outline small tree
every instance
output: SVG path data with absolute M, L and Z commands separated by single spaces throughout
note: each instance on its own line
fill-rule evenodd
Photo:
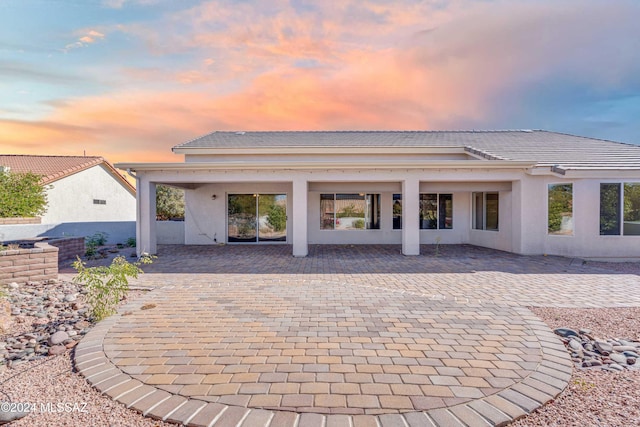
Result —
M 184 190 L 164 185 L 158 185 L 156 189 L 156 220 L 184 219 L 185 209 L 184 194 Z
M 30 217 L 42 215 L 46 212 L 47 202 L 46 189 L 40 182 L 42 177 L 30 172 L 24 173 L 0 172 L 0 217 L 8 218 L 17 217 Z
M 143 272 L 139 265 L 152 263 L 154 256 L 143 255 L 138 262 L 130 263 L 122 256 L 115 257 L 110 266 L 86 267 L 86 263 L 82 262 L 79 257 L 72 265 L 77 272 L 74 282 L 84 284 L 87 291 L 87 301 L 91 309 L 91 314 L 97 322 L 115 313 L 118 304 L 127 294 L 129 290 L 129 278 L 136 278 Z

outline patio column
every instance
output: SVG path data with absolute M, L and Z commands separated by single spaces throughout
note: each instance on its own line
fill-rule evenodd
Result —
M 137 253 L 139 257 L 143 253 L 155 254 L 157 251 L 156 228 L 156 184 L 145 180 L 141 178 L 139 187 L 137 191 L 138 221 L 137 234 L 136 238 L 137 242 Z
M 402 253 L 405 255 L 420 255 L 420 240 L 419 217 L 419 180 L 416 178 L 407 178 L 402 183 Z
M 293 185 L 292 206 L 293 210 L 292 223 L 293 257 L 306 257 L 308 254 L 308 236 L 307 232 L 308 202 L 308 183 L 306 178 L 298 177 L 293 180 Z

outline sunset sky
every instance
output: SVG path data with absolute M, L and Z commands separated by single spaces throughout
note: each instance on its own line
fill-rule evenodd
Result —
M 103 155 L 112 162 L 181 161 L 169 148 L 213 130 L 402 130 L 543 129 L 640 144 L 640 0 L 394 0 L 271 0 L 267 1 L 115 0 L 0 0 L 0 154 L 27 154 Z

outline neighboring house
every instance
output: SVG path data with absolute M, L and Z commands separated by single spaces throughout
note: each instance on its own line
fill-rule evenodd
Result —
M 42 184 L 47 187 L 47 211 L 41 218 L 40 224 L 0 226 L 0 241 L 14 240 L 39 236 L 88 236 L 98 232 L 108 232 L 110 242 L 123 241 L 135 235 L 136 208 L 135 187 L 126 179 L 104 158 L 95 156 L 56 156 L 34 155 L 0 155 L 0 165 L 6 170 L 17 173 L 30 172 L 42 176 Z
M 309 244 L 401 244 L 404 255 L 419 255 L 420 244 L 472 244 L 522 254 L 553 254 L 577 257 L 640 257 L 640 146 L 543 131 L 519 131 L 315 132 L 215 132 L 174 147 L 173 152 L 185 155 L 183 163 L 126 163 L 115 165 L 138 175 L 138 251 L 155 252 L 158 239 L 155 217 L 155 185 L 162 183 L 184 188 L 186 204 L 183 244 L 260 244 L 291 243 L 294 256 L 307 256 Z

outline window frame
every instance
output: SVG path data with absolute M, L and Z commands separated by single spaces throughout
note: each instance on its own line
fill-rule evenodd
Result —
M 419 193 L 419 229 L 422 230 L 453 230 L 453 193 Z M 422 214 L 422 203 L 428 201 L 427 197 L 435 195 L 435 220 L 434 218 L 435 226 L 434 228 L 423 227 L 423 221 L 430 221 L 427 219 L 423 219 Z M 451 223 L 449 227 L 446 227 L 446 206 L 445 204 L 448 199 L 451 204 Z M 445 212 L 445 216 L 443 220 L 442 216 L 442 212 Z
M 575 197 L 574 182 L 554 182 L 547 184 L 547 196 L 546 200 L 547 222 L 547 236 L 559 236 L 570 237 L 574 236 L 575 232 L 574 211 L 573 207 L 574 205 L 574 195 Z M 567 186 L 567 185 L 571 187 L 571 197 L 570 201 L 571 209 L 571 217 L 572 223 L 571 232 L 569 233 L 551 232 L 549 227 L 550 215 L 550 192 L 552 186 Z
M 402 193 L 392 193 L 392 230 L 402 230 L 403 226 L 402 218 L 403 202 L 403 197 Z M 396 205 L 398 202 L 399 210 L 399 217 L 394 210 Z M 396 221 L 399 224 L 396 227 Z
M 479 191 L 477 192 L 471 192 L 471 208 L 472 212 L 471 219 L 471 227 L 473 230 L 499 232 L 500 230 L 500 191 Z M 496 228 L 487 228 L 487 195 L 496 195 Z M 482 219 L 482 228 L 477 227 L 478 220 L 477 213 L 477 195 L 482 193 L 482 204 L 481 209 Z
M 625 190 L 626 186 L 632 185 L 636 185 L 640 186 L 640 182 L 636 181 L 627 182 L 623 181 L 607 182 L 599 182 L 599 236 L 621 237 L 622 236 L 626 237 L 631 236 L 640 236 L 640 234 L 625 234 L 625 196 L 626 198 Z M 618 208 L 616 213 L 617 227 L 617 233 L 603 233 L 602 222 L 603 215 L 602 190 L 603 186 L 618 186 Z
M 320 193 L 320 231 L 360 231 L 381 230 L 381 200 L 382 198 L 380 193 L 351 193 Z M 364 227 L 360 228 L 341 228 L 337 227 L 339 218 L 336 203 L 338 200 L 338 196 L 347 196 L 350 195 L 358 195 L 366 204 L 369 196 L 373 202 L 371 208 L 374 214 L 368 224 L 366 220 L 366 212 L 363 218 L 364 223 Z M 332 211 L 331 228 L 327 227 L 329 218 L 325 217 L 322 210 L 322 200 L 332 200 Z M 332 196 L 332 199 L 327 198 L 326 196 Z

